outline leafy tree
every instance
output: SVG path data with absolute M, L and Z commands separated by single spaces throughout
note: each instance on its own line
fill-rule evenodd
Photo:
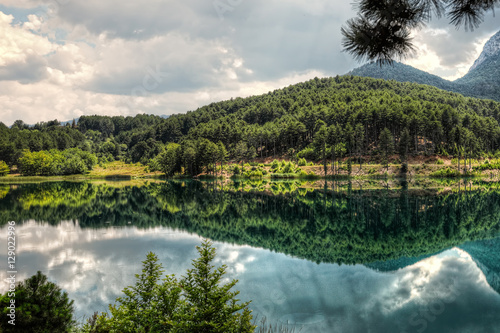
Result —
M 47 151 L 31 152 L 28 150 L 24 150 L 18 161 L 18 167 L 21 174 L 29 176 L 40 175 L 44 176 L 59 175 L 80 174 L 92 170 L 93 166 L 97 163 L 97 159 L 95 155 L 81 150 L 77 148 L 73 148 L 61 152 L 54 149 Z
M 188 270 L 185 276 L 178 281 L 173 275 L 162 277 L 164 271 L 158 258 L 155 254 L 150 252 L 143 264 L 142 274 L 136 274 L 136 282 L 134 286 L 127 287 L 123 290 L 124 296 L 117 298 L 115 305 L 110 305 L 109 313 L 102 313 L 88 322 L 84 327 L 84 331 L 97 333 L 108 332 L 133 333 L 138 332 L 144 333 L 155 332 L 222 332 L 253 332 L 255 328 L 251 323 L 251 312 L 247 307 L 250 302 L 240 303 L 236 297 L 239 291 L 231 291 L 237 280 L 222 285 L 223 277 L 226 272 L 226 265 L 217 268 L 212 265 L 216 252 L 210 241 L 204 240 L 201 246 L 197 247 L 200 258 L 193 260 L 193 268 Z
M 372 0 L 358 0 L 356 4 L 358 11 L 358 17 L 347 21 L 347 26 L 341 28 L 344 49 L 359 60 L 366 59 L 380 63 L 392 63 L 393 59 L 404 57 L 413 50 L 412 38 L 410 36 L 411 30 L 423 26 L 434 14 L 438 17 L 445 15 L 449 19 L 450 23 L 458 27 L 464 25 L 466 30 L 477 28 L 483 20 L 485 12 L 500 4 L 500 0 L 388 0 L 384 1 Z
M 181 159 L 181 145 L 174 143 L 169 143 L 165 148 L 165 150 L 157 156 L 158 169 L 162 171 L 165 175 L 170 176 L 176 172 L 180 171 Z
M 0 296 L 0 306 L 2 313 L 2 320 L 0 320 L 0 327 L 3 332 L 24 332 L 41 333 L 52 332 L 57 333 L 70 332 L 74 323 L 73 316 L 74 309 L 72 300 L 69 300 L 67 293 L 62 291 L 55 283 L 49 281 L 45 275 L 38 271 L 37 274 L 16 285 L 15 292 L 15 297 L 9 297 L 9 291 Z M 6 320 L 11 299 L 15 299 L 16 311 L 15 326 L 8 324 Z
M 5 162 L 6 161 L 0 161 L 0 176 L 5 176 L 10 172 L 10 168 L 8 166 Z

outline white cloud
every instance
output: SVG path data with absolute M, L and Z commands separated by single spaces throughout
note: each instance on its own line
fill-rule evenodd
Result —
M 355 13 L 350 3 L 343 1 L 264 0 L 231 2 L 231 10 L 225 12 L 222 21 L 211 1 L 198 0 L 176 1 L 146 0 L 142 2 L 53 0 L 3 0 L 2 4 L 11 15 L 0 14 L 0 97 L 0 121 L 10 124 L 18 118 L 30 123 L 52 119 L 67 120 L 85 114 L 133 115 L 137 113 L 172 114 L 195 109 L 207 103 L 233 97 L 255 95 L 318 76 L 344 74 L 358 65 L 350 55 L 341 51 L 340 27 Z M 420 51 L 409 63 L 424 70 L 449 78 L 460 76 L 470 67 L 485 40 L 498 26 L 487 16 L 480 30 L 473 33 L 457 32 L 441 20 L 431 22 L 427 28 L 415 34 Z
M 447 23 L 447 19 L 435 20 L 431 21 L 426 27 L 413 32 L 414 40 L 414 44 L 417 50 L 415 55 L 403 62 L 409 65 L 442 77 L 449 80 L 454 80 L 465 75 L 471 66 L 480 54 L 484 45 L 491 36 L 498 31 L 498 25 L 494 16 L 486 14 L 485 21 L 477 30 L 465 32 L 463 28 L 457 29 L 453 26 Z

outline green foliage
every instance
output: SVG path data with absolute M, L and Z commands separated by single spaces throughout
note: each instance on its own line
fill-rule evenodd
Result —
M 232 174 L 235 175 L 240 175 L 241 173 L 241 167 L 240 169 L 239 164 L 238 166 L 237 164 L 233 166 L 231 172 L 232 170 Z
M 10 168 L 8 166 L 4 161 L 0 161 L 0 178 L 1 176 L 5 176 L 10 172 Z
M 274 159 L 271 165 L 271 170 L 276 170 L 280 168 L 280 162 L 275 159 L 275 161 Z
M 297 158 L 301 159 L 302 158 L 309 160 L 313 160 L 316 159 L 316 154 L 313 148 L 309 147 L 306 147 L 297 154 Z
M 444 161 L 443 160 L 438 158 L 435 163 L 438 165 L 443 165 L 444 163 Z
M 306 166 L 307 164 L 307 162 L 305 158 L 300 158 L 298 161 L 298 166 Z
M 199 258 L 193 260 L 193 268 L 187 270 L 186 275 L 177 280 L 173 275 L 162 278 L 164 271 L 161 264 L 155 254 L 149 253 L 143 264 L 142 274 L 136 274 L 136 282 L 134 286 L 127 287 L 123 290 L 124 296 L 117 298 L 115 305 L 110 305 L 109 313 L 103 313 L 87 323 L 84 328 L 84 332 L 118 332 L 122 333 L 149 332 L 239 332 L 253 332 L 255 328 L 251 323 L 252 315 L 248 308 L 249 302 L 241 303 L 236 298 L 239 292 L 230 290 L 236 285 L 237 279 L 227 283 L 223 283 L 227 268 L 225 265 L 216 268 L 212 263 L 217 252 L 210 241 L 204 240 L 201 246 L 197 247 Z
M 447 167 L 446 168 L 440 169 L 435 171 L 430 174 L 431 177 L 440 178 L 460 177 L 460 173 L 458 170 Z
M 392 135 L 392 134 L 388 128 L 384 128 L 379 137 L 379 148 L 382 154 L 383 162 L 386 166 L 387 168 L 389 163 L 388 158 L 393 152 L 394 148 L 394 139 Z
M 396 58 L 404 58 L 411 53 L 413 49 L 412 40 L 410 32 L 416 28 L 423 27 L 431 18 L 435 14 L 438 18 L 444 14 L 450 22 L 458 28 L 463 25 L 466 30 L 474 30 L 482 23 L 485 12 L 495 9 L 497 1 L 484 0 L 464 1 L 431 0 L 419 1 L 391 1 L 374 3 L 369 0 L 360 0 L 356 5 L 359 13 L 356 18 L 348 20 L 341 30 L 343 37 L 342 43 L 344 50 L 350 53 L 358 60 L 364 60 L 375 61 L 380 65 L 393 62 Z
M 183 287 L 183 296 L 186 301 L 181 310 L 180 320 L 177 327 L 183 332 L 218 332 L 222 333 L 229 332 L 253 332 L 255 328 L 251 323 L 251 312 L 247 309 L 249 302 L 238 304 L 236 297 L 240 292 L 230 290 L 236 285 L 237 279 L 222 285 L 223 278 L 226 272 L 227 266 L 216 267 L 211 264 L 217 252 L 210 241 L 204 240 L 201 246 L 197 247 L 199 258 L 194 260 L 192 269 L 188 269 L 186 275 L 182 278 L 181 283 Z
M 475 171 L 494 170 L 500 170 L 500 159 L 499 161 L 498 159 L 491 162 L 488 160 L 487 160 L 483 163 L 480 165 L 474 167 L 473 170 Z
M 262 178 L 264 174 L 263 175 L 263 171 L 259 170 L 252 170 L 245 172 L 242 176 L 245 178 Z
M 38 271 L 37 274 L 16 285 L 15 290 L 15 297 L 10 297 L 8 292 L 0 296 L 0 305 L 2 317 L 0 321 L 0 331 L 7 332 L 21 332 L 44 333 L 48 332 L 61 333 L 70 332 L 74 323 L 73 318 L 73 301 L 68 299 L 68 294 L 64 292 L 55 284 L 49 281 L 45 275 Z M 15 326 L 8 324 L 7 320 L 7 316 L 11 299 L 15 299 Z
M 182 152 L 180 144 L 170 143 L 166 145 L 165 150 L 156 157 L 155 160 L 158 169 L 162 171 L 165 175 L 170 176 L 177 172 L 181 172 L 181 156 Z
M 39 175 L 44 176 L 59 175 L 82 174 L 92 170 L 95 164 L 97 164 L 97 159 L 95 155 L 77 148 L 74 148 L 63 151 L 59 151 L 54 149 L 49 151 L 30 152 L 28 149 L 24 151 L 18 162 L 18 168 L 21 174 L 27 176 L 32 176 Z
M 287 163 L 283 163 L 281 171 L 281 173 L 286 174 L 295 173 L 294 166 L 292 162 L 285 162 Z

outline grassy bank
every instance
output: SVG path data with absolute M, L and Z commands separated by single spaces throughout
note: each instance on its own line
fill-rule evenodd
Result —
M 217 167 L 217 171 L 202 174 L 193 178 L 206 179 L 217 178 L 238 180 L 243 179 L 298 179 L 307 180 L 330 179 L 386 179 L 424 177 L 449 178 L 472 177 L 485 177 L 495 179 L 500 178 L 500 169 L 496 167 L 499 161 L 480 161 L 474 160 L 467 164 L 467 169 L 464 168 L 462 160 L 459 174 L 457 160 L 432 156 L 415 158 L 409 161 L 406 173 L 402 172 L 402 165 L 394 162 L 387 165 L 374 162 L 368 162 L 361 164 L 351 164 L 351 171 L 349 176 L 349 168 L 346 161 L 342 161 L 334 166 L 328 163 L 326 176 L 324 170 L 324 166 L 310 162 L 304 165 L 282 159 L 278 160 L 263 159 L 248 163 L 229 164 Z M 0 177 L 0 183 L 13 183 L 59 181 L 112 180 L 161 179 L 165 176 L 160 172 L 151 172 L 148 167 L 139 163 L 133 164 L 127 164 L 121 161 L 116 161 L 97 166 L 87 174 L 60 176 L 22 176 L 18 174 L 10 174 L 4 177 Z

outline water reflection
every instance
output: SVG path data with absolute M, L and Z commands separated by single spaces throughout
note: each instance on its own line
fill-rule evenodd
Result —
M 217 240 L 218 261 L 228 264 L 230 276 L 237 278 L 242 301 L 252 299 L 253 313 L 268 317 L 268 322 L 285 322 L 300 325 L 303 332 L 491 332 L 499 330 L 500 297 L 498 293 L 500 265 L 498 230 L 500 204 L 497 190 L 425 195 L 412 192 L 368 191 L 350 193 L 345 191 L 295 191 L 275 195 L 265 191 L 248 193 L 193 184 L 167 184 L 144 187 L 117 188 L 101 185 L 74 183 L 24 186 L 10 190 L 0 202 L 3 217 L 14 216 L 18 223 L 18 242 L 19 278 L 25 278 L 41 270 L 68 291 L 75 302 L 79 317 L 106 309 L 126 285 L 131 285 L 148 250 L 157 253 L 169 273 L 183 274 L 196 254 L 195 246 L 200 244 L 200 235 Z M 0 278 L 5 280 L 5 270 L 1 269 Z M 61 199 L 66 192 L 70 200 Z M 0 262 L 7 262 L 3 253 Z

